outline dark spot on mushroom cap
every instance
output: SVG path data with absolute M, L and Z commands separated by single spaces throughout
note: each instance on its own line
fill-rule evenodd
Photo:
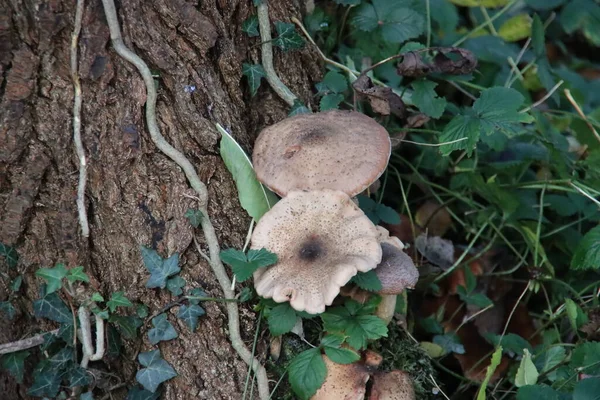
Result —
M 311 128 L 306 132 L 302 133 L 298 138 L 300 142 L 307 144 L 313 145 L 323 143 L 330 134 L 322 127 L 314 127 L 316 128 Z
M 322 257 L 326 254 L 326 250 L 324 244 L 320 238 L 315 235 L 311 235 L 307 240 L 300 245 L 298 253 L 299 254 L 299 258 L 305 261 L 312 262 Z

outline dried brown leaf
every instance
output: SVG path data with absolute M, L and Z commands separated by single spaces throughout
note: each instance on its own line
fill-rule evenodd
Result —
M 374 112 L 386 116 L 392 114 L 401 119 L 405 117 L 406 109 L 404 103 L 398 95 L 393 92 L 391 88 L 385 87 L 375 86 L 367 75 L 361 75 L 352 85 L 354 89 L 359 96 L 359 98 L 366 98 L 369 102 Z
M 421 77 L 435 73 L 442 73 L 454 75 L 460 75 L 472 72 L 477 66 L 477 60 L 474 54 L 468 50 L 462 48 L 452 47 L 433 47 L 425 50 L 413 51 L 405 53 L 401 62 L 397 64 L 397 73 L 403 76 L 416 78 Z

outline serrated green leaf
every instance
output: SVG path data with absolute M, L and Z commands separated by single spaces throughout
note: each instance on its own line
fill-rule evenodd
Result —
M 320 101 L 319 106 L 320 111 L 325 111 L 335 109 L 337 109 L 340 103 L 344 100 L 344 96 L 341 94 L 328 94 L 324 96 L 323 96 Z
M 591 377 L 582 380 L 576 384 L 573 393 L 573 400 L 598 400 L 600 397 L 600 377 Z
M 167 319 L 167 314 L 162 313 L 152 319 L 153 328 L 148 331 L 148 336 L 150 343 L 154 345 L 162 341 L 166 341 L 174 339 L 178 337 L 177 332 L 171 323 Z
M 110 300 L 106 303 L 107 306 L 111 312 L 115 312 L 116 308 L 119 307 L 130 307 L 134 305 L 125 297 L 125 296 L 123 291 L 117 291 L 119 292 L 114 292 L 111 296 Z
M 145 367 L 139 370 L 136 375 L 136 380 L 147 390 L 153 393 L 155 392 L 160 384 L 178 375 L 173 368 L 165 360 L 161 358 L 159 350 L 155 350 L 149 352 L 141 353 L 138 357 L 139 362 Z
M 201 306 L 192 304 L 188 306 L 182 305 L 179 309 L 178 314 L 178 318 L 182 319 L 184 322 L 192 332 L 195 332 L 198 323 L 198 319 L 205 314 L 205 310 Z
M 136 315 L 140 318 L 145 318 L 148 316 L 149 312 L 148 306 L 142 303 L 140 303 L 136 305 Z
M 546 373 L 558 365 L 565 360 L 566 356 L 566 351 L 564 347 L 559 346 L 549 347 L 549 348 L 537 356 L 534 360 L 534 364 L 536 365 L 536 369 L 542 374 Z
M 58 296 L 56 293 L 51 293 L 38 300 L 34 301 L 33 307 L 36 318 L 46 318 L 61 323 L 72 323 L 72 315 L 70 310 Z
M 145 267 L 149 271 L 151 275 L 146 284 L 146 288 L 165 288 L 169 277 L 180 272 L 179 261 L 179 254 L 175 253 L 167 259 L 164 259 L 154 250 L 141 245 L 141 252 Z
M 576 345 L 578 346 L 573 350 L 569 366 L 574 369 L 578 369 L 582 373 L 589 375 L 600 375 L 600 342 L 587 342 Z
M 486 400 L 486 393 L 485 393 L 488 384 L 496 369 L 500 364 L 502 356 L 502 350 L 503 352 L 502 346 L 498 346 L 492 355 L 491 359 L 490 364 L 487 368 L 485 377 L 480 386 L 477 396 L 477 400 Z
M 415 106 L 423 113 L 435 119 L 440 118 L 445 109 L 447 103 L 444 98 L 439 98 L 434 89 L 437 85 L 437 83 L 423 79 L 416 80 L 411 84 L 414 90 L 412 101 Z
M 600 226 L 597 226 L 588 231 L 578 245 L 571 261 L 571 269 L 576 270 L 592 269 L 597 270 L 600 268 Z
M 440 345 L 448 354 L 452 352 L 458 354 L 464 354 L 465 350 L 463 344 L 461 344 L 458 336 L 454 333 L 447 333 L 443 335 L 437 335 L 433 337 L 433 343 Z
M 524 349 L 524 354 L 516 374 L 515 379 L 515 386 L 520 387 L 527 385 L 536 385 L 539 374 L 531 358 L 531 353 L 526 349 Z
M 325 89 L 330 92 L 335 93 L 341 93 L 345 92 L 348 88 L 347 80 L 345 76 L 335 71 L 329 71 L 324 77 L 322 83 Z
M 64 265 L 65 264 L 58 264 L 53 268 L 41 268 L 36 271 L 35 275 L 44 279 L 47 283 L 46 288 L 46 294 L 50 294 L 55 292 L 62 287 L 62 279 L 66 277 L 68 271 Z
M 341 364 L 349 364 L 357 361 L 360 359 L 360 355 L 355 351 L 351 349 L 347 348 L 342 348 L 341 346 L 345 340 L 344 336 L 337 334 L 328 334 L 322 338 L 321 342 L 321 346 L 330 360 L 336 363 Z
M 0 242 L 0 256 L 4 257 L 5 260 L 7 264 L 10 268 L 13 268 L 17 266 L 19 257 L 17 252 L 15 248 L 4 244 Z
M 420 325 L 424 328 L 426 332 L 433 334 L 442 334 L 444 330 L 442 326 L 438 320 L 433 315 L 430 316 L 425 318 L 420 318 L 418 321 Z
M 257 15 L 252 15 L 242 23 L 242 31 L 248 35 L 250 37 L 256 37 L 260 35 L 258 28 L 259 24 Z
M 203 213 L 199 210 L 193 209 L 189 209 L 185 212 L 184 216 L 188 219 L 190 223 L 194 228 L 198 228 L 200 225 L 203 217 Z
M 24 375 L 24 360 L 31 354 L 27 351 L 20 351 L 3 355 L 0 360 L 3 368 L 8 371 L 9 374 L 15 378 L 18 383 L 22 383 Z
M 320 315 L 324 325 L 325 330 L 329 333 L 338 333 L 346 336 L 346 342 L 355 349 L 359 350 L 365 347 L 368 340 L 373 340 L 387 336 L 387 327 L 384 321 L 376 316 L 365 314 L 362 306 L 356 302 L 352 301 L 347 301 L 343 307 L 335 307 L 331 308 L 324 313 Z M 367 310 L 372 311 L 372 306 L 368 306 Z
M 374 270 L 371 270 L 367 272 L 359 272 L 349 281 L 355 284 L 362 289 L 369 291 L 376 292 L 382 289 L 382 284 Z
M 278 305 L 272 309 L 270 311 L 267 319 L 270 331 L 272 336 L 279 336 L 283 334 L 287 333 L 291 331 L 295 325 L 297 320 L 297 316 L 295 311 L 287 302 Z
M 303 38 L 299 34 L 296 30 L 294 24 L 277 21 L 274 23 L 278 36 L 272 41 L 273 45 L 278 47 L 285 52 L 289 51 L 303 48 L 305 43 Z
M 254 249 L 249 250 L 247 255 L 241 251 L 236 249 L 228 249 L 221 251 L 220 256 L 222 261 L 231 267 L 238 281 L 242 282 L 250 278 L 255 271 L 260 268 L 269 266 L 277 262 L 277 256 L 265 249 L 258 250 Z
M 560 394 L 549 386 L 541 385 L 527 385 L 520 388 L 517 392 L 516 399 L 519 400 L 560 400 Z
M 289 382 L 295 394 L 302 400 L 307 400 L 316 393 L 316 392 L 322 385 L 325 380 L 327 369 L 320 352 L 319 348 L 314 348 L 305 351 L 297 355 L 291 362 L 288 368 L 288 376 Z
M 89 283 L 89 279 L 88 275 L 84 272 L 83 273 L 84 268 L 83 266 L 79 266 L 69 270 L 67 275 L 66 278 L 71 282 L 79 281 Z
M 242 68 L 242 73 L 247 79 L 250 90 L 251 96 L 253 97 L 256 95 L 261 83 L 261 79 L 266 77 L 266 73 L 262 65 L 258 64 L 253 64 L 243 63 Z
M 444 34 L 454 32 L 459 22 L 459 17 L 457 8 L 450 2 L 446 0 L 430 0 L 430 11 L 432 20 L 436 22 L 438 26 Z
M 401 43 L 409 39 L 417 37 L 424 32 L 425 24 L 425 19 L 423 15 L 411 8 L 413 2 L 406 0 L 391 1 L 387 0 L 373 0 L 372 4 L 364 3 L 358 7 L 352 20 L 352 24 L 360 30 L 370 32 L 379 30 L 384 40 L 391 43 Z
M 179 296 L 184 293 L 182 288 L 186 285 L 186 281 L 178 275 L 176 275 L 173 277 L 168 279 L 167 281 L 166 288 L 175 296 Z
M 255 221 L 259 221 L 262 216 L 277 202 L 277 197 L 257 180 L 251 161 L 238 143 L 217 123 L 217 130 L 222 134 L 220 145 L 220 154 L 227 168 L 232 175 L 237 187 L 240 204 Z
M 253 294 L 252 290 L 248 287 L 244 287 L 240 293 L 239 296 L 238 300 L 241 304 L 250 300 L 254 297 Z

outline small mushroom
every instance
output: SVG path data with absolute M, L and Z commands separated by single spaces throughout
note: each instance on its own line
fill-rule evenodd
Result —
M 343 365 L 332 362 L 328 357 L 322 355 L 326 365 L 327 373 L 325 380 L 323 384 L 310 400 L 331 400 L 335 399 L 346 400 L 363 400 L 366 392 L 366 384 L 369 379 L 369 373 L 367 367 L 361 362 Z
M 385 171 L 391 152 L 391 143 L 387 130 L 370 117 L 358 112 L 334 110 L 319 113 L 296 115 L 264 129 L 256 140 L 252 158 L 258 180 L 283 197 L 293 190 L 308 190 L 329 189 L 343 191 L 352 197 L 368 188 Z
M 273 266 L 259 269 L 254 273 L 255 289 L 260 296 L 279 302 L 289 301 L 294 309 L 311 313 L 322 313 L 327 305 L 331 305 L 341 288 L 358 272 L 366 272 L 376 267 L 381 261 L 382 249 L 377 240 L 377 230 L 367 216 L 353 203 L 348 195 L 341 191 L 321 190 L 319 191 L 292 191 L 260 219 L 252 235 L 252 248 L 257 249 L 264 248 L 278 255 L 278 262 Z
M 419 278 L 419 273 L 412 260 L 407 254 L 393 245 L 385 243 L 381 243 L 382 253 L 382 260 L 375 270 L 375 272 L 382 284 L 382 289 L 378 291 L 378 294 L 387 295 L 395 295 L 399 294 L 407 288 L 414 288 Z
M 380 372 L 372 375 L 372 385 L 368 399 L 369 400 L 414 400 L 416 399 L 412 381 L 409 375 L 405 372 L 397 370 L 386 372 Z

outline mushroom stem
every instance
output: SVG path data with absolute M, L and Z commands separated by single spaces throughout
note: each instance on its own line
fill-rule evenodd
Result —
M 377 316 L 386 322 L 386 325 L 390 323 L 393 317 L 395 309 L 397 295 L 381 295 L 382 299 L 376 311 L 375 315 Z

